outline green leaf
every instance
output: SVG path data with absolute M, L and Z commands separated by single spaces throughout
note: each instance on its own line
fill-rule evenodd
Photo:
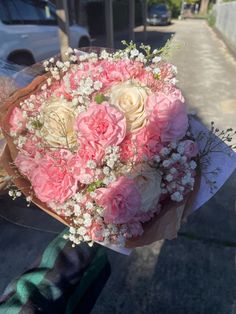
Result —
M 106 100 L 106 98 L 104 94 L 97 94 L 94 99 L 95 99 L 95 101 L 99 104 L 100 104 Z
M 88 184 L 87 190 L 88 192 L 92 192 L 96 190 L 98 188 L 103 186 L 103 181 L 101 180 L 97 180 L 99 181 L 92 182 L 89 186 Z
M 35 120 L 32 122 L 32 126 L 36 129 L 41 129 L 43 127 L 43 123 L 38 120 Z

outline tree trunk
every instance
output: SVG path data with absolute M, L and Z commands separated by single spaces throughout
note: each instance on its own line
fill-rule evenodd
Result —
M 57 4 L 56 12 L 58 21 L 59 31 L 60 48 L 61 56 L 62 60 L 65 61 L 67 60 L 67 57 L 65 53 L 66 53 L 69 47 L 69 29 L 68 12 L 67 1 L 65 0 L 56 0 L 56 6 Z
M 135 20 L 135 4 L 134 0 L 129 0 L 129 40 L 132 41 L 130 40 L 134 41 L 134 36 L 135 38 L 134 34 Z
M 143 0 L 142 2 L 143 18 L 143 31 L 144 37 L 143 35 L 144 40 L 145 44 L 147 40 L 147 16 L 148 6 L 148 2 L 147 0 Z
M 105 14 L 106 32 L 106 37 L 107 47 L 112 48 L 114 47 L 114 34 L 113 17 L 113 1 L 111 0 L 105 0 Z
M 199 13 L 202 14 L 206 14 L 207 12 L 209 1 L 210 0 L 201 0 L 200 10 Z

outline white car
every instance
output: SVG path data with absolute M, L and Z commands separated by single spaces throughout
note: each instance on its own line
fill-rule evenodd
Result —
M 59 41 L 58 30 L 55 5 L 46 0 L 0 0 L 0 59 L 7 61 L 13 62 L 20 65 L 31 65 L 34 63 L 55 55 L 59 52 Z M 75 48 L 90 46 L 90 37 L 88 31 L 83 27 L 75 25 L 70 26 L 70 47 Z

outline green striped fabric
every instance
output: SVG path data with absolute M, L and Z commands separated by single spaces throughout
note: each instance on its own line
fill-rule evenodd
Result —
M 94 294 L 92 287 L 100 281 L 105 283 L 109 275 L 109 270 L 104 280 L 102 275 L 109 266 L 104 247 L 98 246 L 91 248 L 84 244 L 80 245 L 73 249 L 70 241 L 63 238 L 63 234 L 68 230 L 65 230 L 47 246 L 39 262 L 9 285 L 0 301 L 0 314 L 50 313 L 65 314 L 77 313 L 81 303 L 86 309 L 86 296 L 89 294 Z M 92 304 L 88 304 L 89 309 Z M 82 314 L 86 313 L 85 309 Z

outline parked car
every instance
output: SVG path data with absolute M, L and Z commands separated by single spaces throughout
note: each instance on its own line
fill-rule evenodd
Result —
M 0 59 L 22 65 L 31 65 L 36 62 L 40 61 L 58 53 L 59 51 L 59 41 L 58 30 L 55 6 L 50 2 L 46 0 L 0 0 Z M 88 31 L 83 27 L 72 25 L 70 28 L 70 37 L 69 39 L 71 48 L 85 47 L 90 45 L 90 37 Z
M 167 25 L 171 24 L 171 12 L 166 4 L 162 3 L 164 4 L 154 4 L 149 7 L 148 12 L 147 23 L 151 25 Z

